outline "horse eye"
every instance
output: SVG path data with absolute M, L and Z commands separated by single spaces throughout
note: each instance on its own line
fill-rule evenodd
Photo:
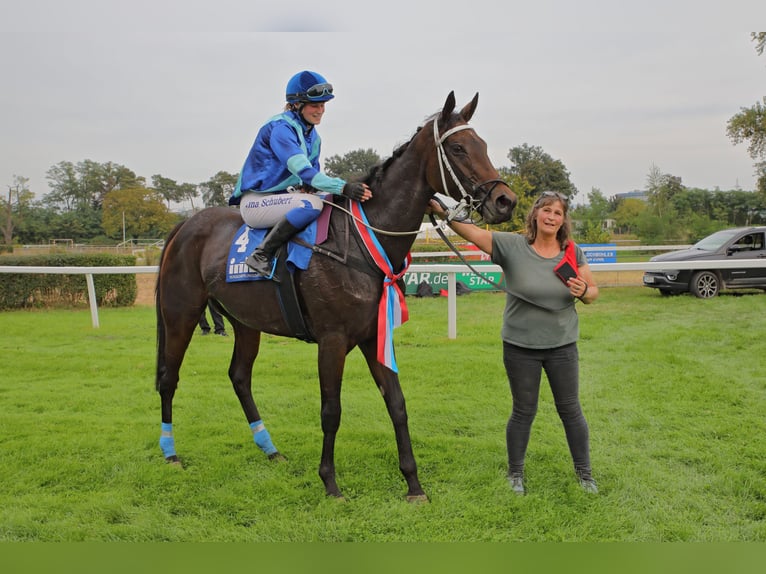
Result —
M 453 143 L 451 147 L 451 151 L 455 154 L 460 154 L 464 155 L 466 152 L 465 148 L 460 144 L 458 143 Z

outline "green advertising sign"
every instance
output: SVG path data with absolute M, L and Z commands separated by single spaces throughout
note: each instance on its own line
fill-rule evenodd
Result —
M 424 281 L 431 287 L 434 292 L 438 294 L 440 290 L 448 288 L 448 273 L 444 272 L 437 272 L 418 271 L 405 273 L 404 278 L 406 288 L 405 295 L 411 295 L 416 293 L 418 285 Z M 461 282 L 467 287 L 473 290 L 497 290 L 497 288 L 479 276 L 471 272 L 460 272 L 456 274 L 456 281 Z M 483 272 L 480 265 L 477 265 L 477 270 L 497 284 L 504 286 L 504 282 L 503 273 L 499 271 L 495 272 Z

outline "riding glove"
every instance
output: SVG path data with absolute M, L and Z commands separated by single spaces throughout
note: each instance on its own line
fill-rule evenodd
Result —
M 342 194 L 345 196 L 355 200 L 360 201 L 363 199 L 365 192 L 365 188 L 363 184 L 358 182 L 350 182 L 345 184 L 342 190 Z

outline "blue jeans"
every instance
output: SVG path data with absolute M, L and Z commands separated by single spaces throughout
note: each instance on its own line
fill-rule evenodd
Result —
M 513 400 L 512 412 L 506 427 L 509 473 L 523 473 L 525 456 L 533 422 L 537 411 L 542 370 L 544 370 L 548 379 L 558 414 L 563 424 L 575 471 L 579 474 L 590 474 L 589 430 L 579 402 L 579 357 L 576 343 L 550 349 L 527 349 L 503 342 L 503 361 L 509 381 Z

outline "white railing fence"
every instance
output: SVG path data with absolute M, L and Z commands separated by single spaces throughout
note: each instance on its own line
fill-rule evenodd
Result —
M 126 274 L 158 273 L 158 266 L 92 267 L 39 267 L 17 266 L 0 266 L 0 273 L 51 274 L 85 274 L 93 328 L 99 328 L 98 310 L 93 280 L 93 274 Z M 742 259 L 726 261 L 687 261 L 665 262 L 597 263 L 589 264 L 594 273 L 610 271 L 657 271 L 671 268 L 675 270 L 690 269 L 759 268 L 766 268 L 766 259 Z M 447 287 L 448 297 L 448 337 L 454 340 L 457 336 L 457 305 L 456 274 L 472 272 L 466 264 L 446 263 L 442 264 L 411 264 L 408 273 L 445 273 L 448 277 Z M 479 270 L 484 273 L 501 272 L 501 268 L 496 265 L 482 265 Z

